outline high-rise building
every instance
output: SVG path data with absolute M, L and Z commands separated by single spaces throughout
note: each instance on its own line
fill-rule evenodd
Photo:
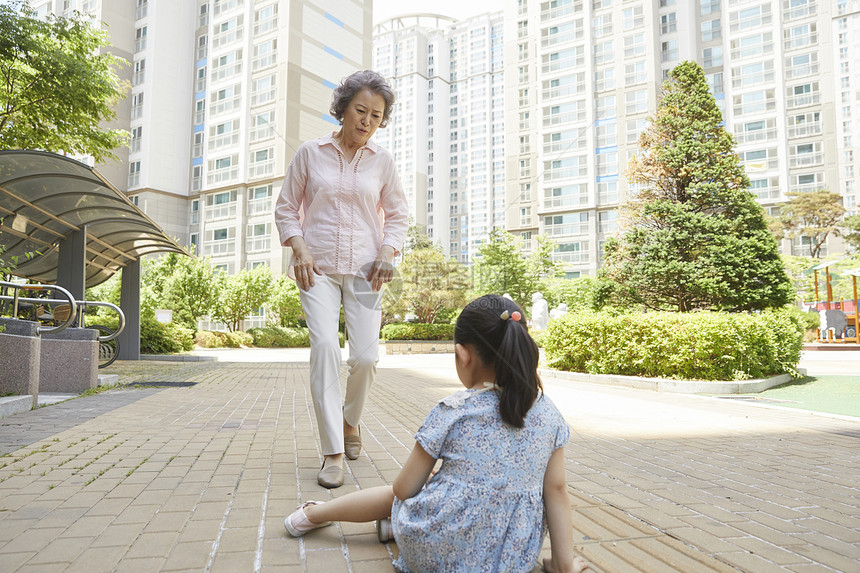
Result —
M 106 23 L 114 51 L 130 63 L 124 73 L 131 86 L 128 100 L 119 103 L 117 123 L 132 133 L 129 150 L 120 150 L 121 167 L 110 163 L 94 166 L 179 242 L 194 245 L 198 253 L 212 258 L 213 264 L 230 273 L 267 263 L 276 273 L 285 271 L 288 253 L 280 246 L 273 220 L 274 201 L 296 148 L 303 142 L 339 128 L 337 121 L 328 114 L 332 90 L 351 72 L 368 68 L 371 60 L 372 0 L 292 0 L 29 0 L 39 14 L 69 15 L 76 9 Z
M 377 131 L 376 140 L 393 153 L 408 198 L 412 220 L 449 254 L 462 262 L 470 262 L 493 227 L 504 228 L 505 190 L 504 181 L 503 72 L 503 20 L 501 11 L 458 21 L 438 16 L 406 15 L 380 23 L 374 28 L 373 67 L 390 80 L 398 98 L 393 119 L 387 129 Z
M 767 211 L 776 215 L 788 192 L 828 188 L 842 194 L 849 210 L 856 210 L 854 156 L 859 120 L 850 118 L 858 103 L 858 39 L 860 35 L 857 0 L 688 0 L 511 0 L 505 11 L 506 51 L 506 116 L 508 229 L 528 241 L 543 232 L 556 242 L 554 257 L 570 277 L 591 274 L 599 267 L 603 241 L 616 227 L 619 206 L 634 191 L 625 176 L 626 161 L 637 152 L 637 138 L 656 108 L 660 87 L 670 69 L 684 59 L 701 63 L 728 129 L 737 138 L 737 151 L 752 183 L 750 188 Z M 784 242 L 782 250 L 800 253 L 804 245 L 800 239 Z

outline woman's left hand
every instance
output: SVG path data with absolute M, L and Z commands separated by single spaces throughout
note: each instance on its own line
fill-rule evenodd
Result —
M 392 282 L 394 272 L 393 261 L 395 254 L 394 248 L 389 245 L 383 245 L 376 259 L 372 264 L 368 278 L 374 291 L 379 291 L 384 283 Z

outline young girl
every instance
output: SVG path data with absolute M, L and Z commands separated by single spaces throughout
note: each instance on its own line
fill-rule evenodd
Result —
M 552 546 L 551 556 L 542 563 L 546 572 L 582 572 L 589 566 L 582 560 L 573 556 L 571 515 L 564 470 L 563 447 L 569 439 L 569 428 L 551 400 L 544 395 L 537 373 L 538 349 L 527 330 L 520 308 L 512 301 L 496 295 L 486 295 L 466 305 L 455 326 L 455 363 L 458 376 L 466 389 L 444 399 L 432 410 L 416 435 L 416 444 L 393 485 L 361 490 L 325 503 L 308 501 L 284 520 L 287 531 L 296 537 L 335 521 L 376 521 L 380 540 L 387 540 L 389 523 L 400 552 L 394 568 L 399 572 L 531 571 L 539 554 L 547 524 Z M 430 477 L 437 459 L 444 460 L 438 472 Z

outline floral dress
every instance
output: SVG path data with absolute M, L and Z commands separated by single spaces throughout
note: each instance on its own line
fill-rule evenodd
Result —
M 518 429 L 504 424 L 500 416 L 498 394 L 494 391 L 472 389 L 458 392 L 441 401 L 430 413 L 415 436 L 416 440 L 430 456 L 444 460 L 440 469 L 416 496 L 402 501 L 395 498 L 392 510 L 392 526 L 400 553 L 393 566 L 399 573 L 496 572 L 528 572 L 535 566 L 545 534 L 542 490 L 545 471 L 551 454 L 569 440 L 569 428 L 558 410 L 548 397 L 541 393 L 527 414 L 524 428 Z

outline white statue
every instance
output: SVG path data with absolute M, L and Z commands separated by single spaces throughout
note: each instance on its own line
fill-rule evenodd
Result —
M 568 306 L 564 303 L 560 303 L 557 307 L 550 312 L 550 319 L 556 319 L 561 317 L 568 313 Z
M 532 300 L 533 304 L 531 310 L 531 316 L 532 324 L 535 329 L 541 330 L 546 328 L 549 317 L 548 308 L 548 304 L 541 292 L 535 292 L 532 296 Z
M 511 295 L 507 293 L 504 293 L 502 296 L 502 297 L 507 299 L 513 301 L 513 299 Z

